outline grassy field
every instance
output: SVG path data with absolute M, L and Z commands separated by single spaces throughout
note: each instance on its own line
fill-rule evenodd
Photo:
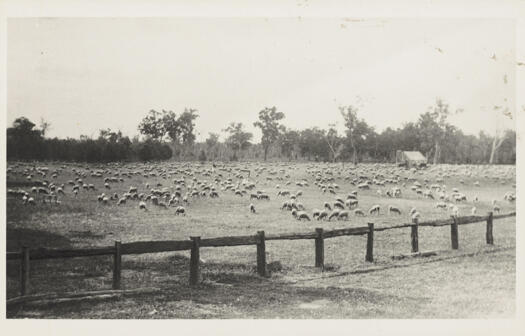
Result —
M 450 211 L 435 208 L 436 202 L 410 190 L 414 180 L 424 184 L 445 184 L 448 191 L 455 187 L 467 196 L 467 201 L 458 204 L 460 215 L 468 215 L 474 205 L 480 215 L 492 210 L 492 200 L 496 200 L 502 212 L 515 211 L 515 204 L 502 199 L 507 192 L 515 192 L 515 168 L 511 166 L 458 166 L 441 165 L 415 172 L 388 165 L 361 165 L 357 167 L 325 164 L 238 163 L 225 166 L 212 172 L 211 165 L 166 163 L 149 165 L 135 164 L 119 165 L 11 164 L 7 176 L 7 188 L 30 190 L 32 185 L 25 176 L 33 172 L 33 180 L 47 180 L 58 185 L 65 183 L 65 196 L 60 196 L 61 204 L 43 204 L 35 193 L 36 205 L 23 205 L 20 196 L 7 196 L 7 251 L 16 251 L 23 245 L 34 247 L 83 247 L 112 245 L 116 239 L 125 242 L 151 240 L 186 239 L 190 236 L 210 237 L 253 234 L 260 229 L 268 233 L 307 232 L 319 227 L 327 229 L 361 226 L 373 221 L 377 227 L 410 222 L 409 210 L 416 206 L 422 220 L 450 217 Z M 254 271 L 256 256 L 255 246 L 201 248 L 203 284 L 194 289 L 188 286 L 189 252 L 123 256 L 122 288 L 161 287 L 163 295 L 138 296 L 117 301 L 33 308 L 21 307 L 8 310 L 8 317 L 91 318 L 372 318 L 406 317 L 429 318 L 513 316 L 515 309 L 515 217 L 494 222 L 494 246 L 485 245 L 485 224 L 459 226 L 459 251 L 450 251 L 450 227 L 419 229 L 419 246 L 422 251 L 440 251 L 436 256 L 395 261 L 390 257 L 410 252 L 410 229 L 376 232 L 374 244 L 374 263 L 364 263 L 366 236 L 339 237 L 325 241 L 325 273 L 314 269 L 314 241 L 267 241 L 268 261 L 273 266 L 271 278 L 259 278 Z M 324 193 L 314 183 L 316 175 L 333 178 L 328 184 L 337 183 L 336 194 L 344 199 L 356 186 L 351 183 L 354 178 L 373 181 L 398 177 L 403 197 L 393 199 L 377 193 L 391 188 L 394 184 L 379 185 L 372 183 L 371 190 L 358 190 L 359 207 L 365 211 L 375 204 L 382 205 L 381 215 L 351 216 L 348 221 L 298 221 L 279 206 L 289 197 L 275 196 L 279 190 L 302 191 L 303 195 L 298 198 L 310 215 L 313 208 L 321 209 L 324 202 L 332 202 L 336 195 Z M 32 261 L 31 289 L 34 293 L 111 289 L 111 257 Z M 175 208 L 164 209 L 148 203 L 148 211 L 139 210 L 137 200 L 118 206 L 114 200 L 106 205 L 96 200 L 102 192 L 123 194 L 133 185 L 141 192 L 147 192 L 146 184 L 158 188 L 166 187 L 173 191 L 174 181 L 183 177 L 187 186 L 194 180 L 216 185 L 220 198 L 190 197 L 185 216 L 175 216 Z M 257 186 L 242 198 L 227 190 L 221 190 L 222 183 L 230 177 L 235 185 L 241 174 Z M 18 263 L 9 261 L 7 265 L 7 298 L 18 296 Z M 81 190 L 75 198 L 67 181 L 76 179 L 73 170 L 87 174 L 83 181 L 96 187 L 95 191 Z M 111 190 L 105 190 L 103 178 L 90 176 L 99 169 L 105 178 L 119 172 L 134 172 L 122 182 L 111 183 Z M 249 193 L 264 189 L 271 201 L 250 200 Z M 402 209 L 402 215 L 389 215 L 386 210 L 389 204 Z M 32 167 L 49 167 L 48 176 L 38 176 Z M 252 202 L 258 213 L 251 214 L 248 207 Z M 295 185 L 305 178 L 309 186 Z M 240 169 L 251 170 L 249 179 Z M 49 176 L 57 168 L 57 178 Z

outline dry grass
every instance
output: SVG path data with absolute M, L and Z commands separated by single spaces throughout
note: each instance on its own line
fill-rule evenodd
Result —
M 515 241 L 515 218 L 494 221 L 495 248 L 487 247 L 484 242 L 485 226 L 481 224 L 459 226 L 460 251 L 450 251 L 450 228 L 419 228 L 419 250 L 441 250 L 437 257 L 392 261 L 391 256 L 410 252 L 410 229 L 376 232 L 374 244 L 375 263 L 364 263 L 366 237 L 339 237 L 325 241 L 325 262 L 328 268 L 323 274 L 314 268 L 314 241 L 267 241 L 268 262 L 273 262 L 273 272 L 270 279 L 259 278 L 255 272 L 255 246 L 201 248 L 203 284 L 195 289 L 187 287 L 189 252 L 123 256 L 122 288 L 161 287 L 167 289 L 163 295 L 143 296 L 98 304 L 68 305 L 36 309 L 26 308 L 7 311 L 10 317 L 133 318 L 263 318 L 286 317 L 299 318 L 468 317 L 509 316 L 514 313 Z M 7 251 L 14 251 L 23 245 L 44 247 L 80 247 L 112 245 L 115 239 L 125 242 L 144 240 L 186 239 L 190 236 L 210 237 L 253 234 L 260 229 L 269 233 L 313 231 L 317 227 L 328 229 L 366 225 L 369 220 L 380 226 L 410 221 L 406 212 L 414 205 L 425 219 L 448 217 L 448 213 L 434 207 L 434 202 L 425 199 L 405 188 L 402 199 L 391 199 L 378 196 L 374 190 L 359 192 L 360 208 L 367 209 L 373 204 L 380 204 L 384 209 L 391 204 L 403 209 L 403 216 L 390 216 L 384 212 L 379 216 L 360 218 L 352 217 L 346 222 L 300 222 L 293 220 L 289 212 L 278 210 L 284 198 L 276 198 L 275 182 L 263 180 L 265 175 L 259 178 L 258 188 L 266 191 L 271 197 L 270 201 L 253 201 L 222 191 L 219 199 L 192 199 L 187 207 L 187 216 L 174 216 L 174 209 L 165 210 L 152 208 L 147 212 L 140 211 L 135 201 L 120 207 L 98 203 L 95 196 L 103 191 L 101 178 L 84 178 L 85 183 L 94 183 L 100 190 L 80 193 L 76 199 L 69 192 L 58 207 L 39 203 L 34 207 L 22 205 L 19 199 L 9 196 L 7 200 Z M 111 257 L 32 261 L 31 283 L 33 292 L 57 292 L 111 288 Z M 512 189 L 513 178 L 488 179 L 478 176 L 469 177 L 458 173 L 445 180 L 449 188 L 456 186 L 471 198 L 476 194 L 480 200 L 476 205 L 480 214 L 490 210 L 492 198 L 500 200 L 503 212 L 515 210 L 514 204 L 502 202 L 503 195 Z M 303 190 L 304 195 L 300 200 L 308 210 L 322 207 L 323 202 L 333 200 L 333 195 L 323 194 L 305 172 L 306 165 L 296 165 L 297 169 L 288 169 L 292 182 L 306 177 L 310 182 L 309 187 L 281 186 L 292 191 Z M 132 184 L 143 190 L 145 183 L 173 186 L 170 180 L 137 176 L 112 186 L 111 192 L 124 193 Z M 9 261 L 7 269 L 7 297 L 17 296 L 18 288 L 18 263 Z M 336 178 L 342 196 L 356 188 L 341 178 Z M 56 182 L 63 183 L 73 178 L 68 169 L 59 176 Z M 353 271 L 379 267 L 384 270 L 367 273 L 357 273 Z M 435 179 L 435 173 L 424 172 L 418 179 Z M 461 206 L 462 214 L 469 214 L 472 202 Z M 256 206 L 257 214 L 250 214 L 248 206 L 252 201 Z M 8 176 L 8 189 L 11 182 L 20 180 L 20 176 Z M 472 257 L 455 257 L 476 252 Z M 481 187 L 474 186 L 473 181 L 481 181 Z M 212 177 L 196 176 L 211 181 Z M 461 177 L 466 184 L 458 184 Z

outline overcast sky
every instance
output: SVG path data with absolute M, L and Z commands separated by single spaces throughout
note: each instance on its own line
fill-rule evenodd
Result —
M 498 129 L 515 127 L 514 119 L 492 110 L 494 106 L 507 106 L 515 116 L 515 28 L 512 20 L 480 19 L 391 19 L 295 18 L 98 18 L 8 19 L 7 70 L 7 122 L 23 115 L 38 123 L 41 117 L 52 124 L 49 136 L 66 137 L 97 136 L 100 128 L 120 129 L 128 136 L 138 134 L 137 125 L 150 109 L 165 109 L 180 113 L 186 107 L 197 108 L 200 116 L 196 122 L 199 141 L 210 132 L 220 132 L 231 121 L 243 122 L 259 141 L 259 133 L 252 126 L 261 108 L 275 106 L 286 115 L 285 125 L 292 128 L 323 127 L 335 122 L 343 129 L 338 106 L 352 104 L 360 106 L 359 115 L 379 131 L 389 126 L 395 128 L 414 120 L 440 97 L 448 102 L 452 110 L 464 109 L 450 121 L 466 133 L 477 134 L 481 129 L 493 134 Z

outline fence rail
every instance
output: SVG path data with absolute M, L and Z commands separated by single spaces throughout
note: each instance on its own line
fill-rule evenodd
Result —
M 486 222 L 486 244 L 493 244 L 493 220 L 516 216 L 516 212 L 495 215 L 491 212 L 485 216 L 465 216 L 419 222 L 415 220 L 411 223 L 382 227 L 375 227 L 373 222 L 367 226 L 329 230 L 325 231 L 321 228 L 316 228 L 315 232 L 297 233 L 265 234 L 263 230 L 254 235 L 238 236 L 231 236 L 212 238 L 191 237 L 187 240 L 145 241 L 122 243 L 118 241 L 112 246 L 72 249 L 54 249 L 40 248 L 32 249 L 24 246 L 20 252 L 6 252 L 7 260 L 21 260 L 21 295 L 27 295 L 29 291 L 29 278 L 30 260 L 84 257 L 109 255 L 113 256 L 114 261 L 113 274 L 113 289 L 121 289 L 121 259 L 122 255 L 166 252 L 191 250 L 190 265 L 190 285 L 196 285 L 200 280 L 200 267 L 199 248 L 204 247 L 217 247 L 251 245 L 257 245 L 257 270 L 259 275 L 266 276 L 266 264 L 265 241 L 276 240 L 292 240 L 315 239 L 315 267 L 324 268 L 324 239 L 343 236 L 362 235 L 367 235 L 367 242 L 365 260 L 369 262 L 373 262 L 373 246 L 374 232 L 404 228 L 411 228 L 410 238 L 413 252 L 418 252 L 418 227 L 430 227 L 451 226 L 451 243 L 452 249 L 459 249 L 458 226 L 482 222 Z

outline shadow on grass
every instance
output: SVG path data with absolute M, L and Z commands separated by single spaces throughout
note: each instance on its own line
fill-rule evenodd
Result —
M 38 247 L 67 248 L 71 248 L 71 242 L 67 237 L 42 230 L 19 228 L 7 228 L 7 235 L 6 239 L 7 251 L 19 251 L 24 246 L 33 248 Z

